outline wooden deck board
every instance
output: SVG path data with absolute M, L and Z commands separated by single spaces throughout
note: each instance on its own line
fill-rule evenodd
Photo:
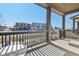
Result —
M 8 50 L 7 53 L 10 53 L 12 49 L 13 45 L 11 45 Z
M 0 50 L 0 55 L 10 55 L 11 54 L 16 56 L 18 54 L 22 53 L 23 50 L 24 53 L 24 50 L 26 54 L 26 51 L 23 49 L 27 47 L 23 46 L 23 44 L 20 45 L 20 44 L 15 45 L 17 44 L 13 45 L 11 45 L 4 47 L 3 46 Z M 18 53 L 19 50 L 20 53 Z M 20 48 L 20 46 L 21 46 L 21 47 Z M 26 50 L 27 50 L 27 49 L 26 48 Z M 21 50 L 21 49 L 22 49 L 22 50 Z
M 32 55 L 29 55 L 29 56 L 33 56 L 33 54 L 36 56 L 63 56 L 65 54 L 65 51 L 62 50 L 57 48 L 57 47 L 54 47 L 53 45 L 48 45 L 30 52 L 30 53 L 33 53 Z M 27 53 L 27 56 L 29 53 Z M 36 55 L 35 54 L 36 54 Z

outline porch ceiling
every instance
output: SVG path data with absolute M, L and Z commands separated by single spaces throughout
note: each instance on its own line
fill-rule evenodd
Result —
M 75 12 L 78 12 L 79 10 L 79 3 L 37 3 L 37 5 L 39 5 L 45 8 L 47 7 L 51 7 L 52 11 L 53 11 L 61 15 L 67 14 Z

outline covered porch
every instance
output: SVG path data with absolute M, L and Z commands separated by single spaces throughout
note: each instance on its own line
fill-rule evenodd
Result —
M 70 46 L 68 42 L 70 41 L 65 41 L 66 36 L 65 25 L 65 20 L 66 22 L 65 16 L 71 13 L 78 12 L 79 12 L 79 8 L 78 6 L 79 4 L 75 3 L 77 4 L 69 3 L 34 3 L 37 5 L 46 9 L 46 31 L 32 32 L 24 32 L 26 31 L 20 32 L 10 32 L 6 33 L 8 32 L 2 33 L 4 32 L 0 33 L 0 40 L 1 38 L 0 47 L 0 55 L 5 56 L 3 55 L 7 56 L 11 56 L 9 55 L 16 56 L 22 55 L 27 56 L 74 56 L 79 55 L 78 50 L 79 48 L 70 47 L 66 47 L 69 46 Z M 51 33 L 50 29 L 51 25 L 51 12 L 54 12 L 62 16 L 62 26 L 60 39 L 59 37 L 58 40 L 55 41 L 51 40 Z M 65 44 L 66 44 L 68 45 L 65 46 Z M 77 51 L 72 50 L 74 49 Z M 63 44 L 60 44 L 61 43 Z

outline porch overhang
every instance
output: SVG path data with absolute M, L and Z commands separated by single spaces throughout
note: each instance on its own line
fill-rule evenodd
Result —
M 79 12 L 79 3 L 35 3 L 38 5 L 44 8 L 51 7 L 51 11 L 53 11 L 58 14 L 61 15 L 62 15 L 66 14 L 64 15 L 76 12 Z

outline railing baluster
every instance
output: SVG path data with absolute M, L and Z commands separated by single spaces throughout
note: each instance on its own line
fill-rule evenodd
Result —
M 29 45 L 31 45 L 30 33 L 29 32 L 28 37 Z
M 7 35 L 5 35 L 5 47 L 7 44 Z
M 9 46 L 11 43 L 11 35 L 9 35 Z
M 35 44 L 37 44 L 36 39 L 36 37 L 37 33 L 35 31 L 35 41 L 34 39 Z
M 40 44 L 42 42 L 41 31 L 39 34 L 39 38 L 41 39 Z
M 29 44 L 28 43 L 29 43 L 28 40 L 28 32 L 27 34 L 27 51 L 28 49 Z
M 18 34 L 16 34 L 16 41 L 15 39 L 16 43 L 16 50 L 17 52 L 18 44 Z
M 15 33 L 15 44 L 17 44 L 17 40 L 16 35 Z
M 25 46 L 26 44 L 26 32 L 25 34 Z
M 32 46 L 34 43 L 34 34 L 32 32 L 32 42 L 33 40 Z
M 21 34 L 19 34 L 19 42 L 21 46 Z
M 20 40 L 22 45 L 22 33 L 21 35 L 21 39 Z
M 30 43 L 31 46 L 33 44 L 32 40 L 33 41 L 31 34 L 32 33 L 29 33 Z
M 2 36 L 2 48 L 4 46 L 3 35 Z
M 24 43 L 25 37 L 23 33 L 23 45 Z
M 39 37 L 40 33 L 37 33 L 37 40 L 36 38 L 37 44 L 40 42 Z
M 16 34 L 16 46 L 18 43 L 18 34 Z
M 21 40 L 23 45 L 23 34 L 21 34 L 22 39 Z
M 31 40 L 31 45 L 33 45 L 33 39 L 31 35 L 33 33 L 30 33 L 30 38 L 31 36 L 30 40 L 31 38 L 30 42 Z
M 30 46 L 30 42 L 29 35 L 31 33 L 28 33 L 28 46 Z
M 13 46 L 14 44 L 14 33 L 13 35 Z
M 19 45 L 19 34 L 17 34 L 17 39 Z
M 34 42 L 33 43 L 35 44 L 35 32 L 34 35 L 34 41 L 33 39 Z
M 42 39 L 42 35 L 40 31 L 39 35 L 40 33 L 40 39 Z M 44 40 L 39 41 L 42 42 Z

